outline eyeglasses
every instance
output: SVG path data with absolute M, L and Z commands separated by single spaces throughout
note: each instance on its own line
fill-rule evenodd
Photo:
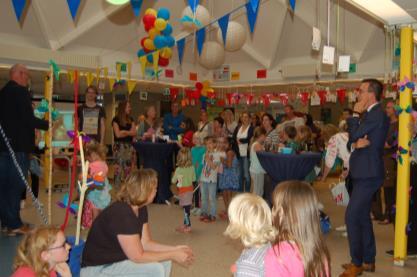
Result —
M 65 248 L 67 244 L 67 242 L 64 242 L 63 245 L 55 247 L 49 248 L 47 249 L 48 251 L 62 248 Z

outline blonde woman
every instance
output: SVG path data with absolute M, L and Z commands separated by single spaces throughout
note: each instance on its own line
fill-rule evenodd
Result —
M 183 225 L 176 229 L 178 232 L 187 233 L 191 232 L 191 228 L 190 213 L 193 197 L 193 192 L 194 188 L 192 183 L 196 181 L 196 176 L 194 167 L 192 161 L 191 152 L 189 148 L 181 148 L 178 153 L 177 158 L 177 167 L 174 174 L 172 178 L 172 183 L 176 184 L 178 188 L 180 202 L 180 206 L 184 208 L 184 220 Z
M 151 204 L 156 194 L 157 184 L 157 173 L 151 169 L 143 169 L 131 173 L 116 194 L 116 201 L 100 213 L 89 232 L 83 254 L 81 268 L 81 276 L 85 277 L 110 276 L 148 276 L 163 277 L 170 276 L 171 266 L 171 260 L 185 266 L 191 265 L 194 258 L 191 248 L 187 246 L 172 246 L 160 244 L 152 239 L 148 218 L 147 204 Z
M 256 195 L 248 193 L 243 193 L 234 197 L 229 205 L 228 212 L 230 222 L 224 234 L 233 239 L 240 239 L 245 248 L 236 262 L 232 267 L 233 276 L 264 276 L 265 272 L 264 267 L 264 260 L 265 254 L 271 246 L 270 243 L 275 237 L 276 233 L 275 229 L 272 225 L 271 211 L 266 202 L 260 197 Z
M 330 255 L 321 233 L 317 195 L 312 187 L 307 183 L 299 181 L 286 181 L 277 185 L 272 196 L 273 207 L 272 211 L 273 223 L 277 231 L 277 235 L 274 242 L 274 246 L 267 253 L 265 257 L 265 269 L 267 277 L 271 276 L 312 277 L 318 276 L 323 277 L 330 276 Z
M 41 227 L 30 232 L 23 238 L 18 247 L 13 268 L 15 272 L 11 277 L 56 277 L 58 272 L 62 277 L 72 277 L 69 267 L 66 263 L 68 256 L 70 247 L 66 242 L 65 235 L 60 229 L 53 227 Z

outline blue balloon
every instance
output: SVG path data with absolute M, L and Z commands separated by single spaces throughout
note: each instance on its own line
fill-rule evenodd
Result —
M 170 16 L 170 11 L 166 8 L 161 8 L 158 10 L 157 17 L 157 18 L 161 18 L 165 20 L 169 20 Z
M 150 54 L 148 56 L 147 54 L 147 59 L 149 63 L 153 63 L 153 56 L 154 55 Z
M 158 35 L 154 38 L 154 44 L 157 49 L 161 49 L 167 46 L 167 43 L 168 41 L 164 36 Z
M 165 37 L 166 42 L 166 46 L 169 47 L 174 47 L 175 43 L 175 39 L 171 36 L 166 36 L 168 37 Z
M 145 49 L 141 49 L 137 52 L 137 56 L 139 57 L 143 57 L 142 56 L 146 55 L 146 54 L 144 50 Z
M 162 32 L 163 35 L 166 36 L 170 36 L 172 34 L 173 30 L 172 26 L 170 26 L 172 25 L 168 23 L 166 26 L 166 27 Z

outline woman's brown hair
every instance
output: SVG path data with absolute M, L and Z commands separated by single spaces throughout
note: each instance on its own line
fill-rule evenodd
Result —
M 330 255 L 321 233 L 317 195 L 312 187 L 307 183 L 299 181 L 286 181 L 277 185 L 273 193 L 272 198 L 273 205 L 272 212 L 272 221 L 278 233 L 274 243 L 278 245 L 282 242 L 289 241 L 294 241 L 298 247 L 301 255 L 304 267 L 304 274 L 308 277 L 322 277 L 330 275 Z
M 131 117 L 127 114 L 126 113 L 126 108 L 129 103 L 129 101 L 123 101 L 118 104 L 116 118 L 118 119 L 119 123 L 121 126 L 125 126 L 130 123 L 132 123 L 132 121 Z
M 152 169 L 142 169 L 131 172 L 119 189 L 119 190 L 116 194 L 116 201 L 124 202 L 130 205 L 141 207 L 146 204 L 150 195 L 152 191 L 157 185 L 158 180 L 156 171 Z

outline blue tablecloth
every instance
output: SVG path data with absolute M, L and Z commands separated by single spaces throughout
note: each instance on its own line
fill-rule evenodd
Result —
M 154 202 L 159 203 L 164 203 L 172 197 L 172 193 L 170 190 L 171 174 L 174 168 L 173 160 L 173 156 L 175 152 L 178 148 L 177 144 L 165 143 L 138 142 L 133 144 L 134 147 L 137 152 L 140 159 L 143 163 L 143 168 L 151 168 L 158 172 L 158 185 L 157 194 L 155 198 Z
M 313 170 L 315 166 L 319 164 L 321 160 L 321 154 L 319 153 L 286 154 L 281 154 L 266 152 L 258 152 L 257 155 L 259 160 L 261 164 L 264 169 L 274 182 L 273 185 L 274 187 L 279 183 L 283 181 L 290 180 L 302 180 Z

